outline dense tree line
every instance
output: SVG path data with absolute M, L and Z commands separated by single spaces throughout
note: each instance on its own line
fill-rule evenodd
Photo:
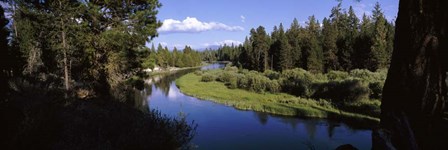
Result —
M 229 60 L 236 64 L 248 69 L 260 71 L 271 70 L 284 70 L 294 68 L 303 68 L 312 72 L 327 72 L 331 70 L 335 70 L 348 71 L 354 69 L 368 69 L 372 71 L 388 67 L 393 46 L 394 30 L 394 24 L 386 19 L 378 2 L 375 6 L 371 16 L 363 15 L 360 20 L 351 6 L 347 11 L 341 7 L 340 3 L 332 9 L 329 18 L 324 18 L 321 24 L 314 16 L 309 16 L 306 26 L 301 26 L 296 18 L 287 30 L 283 25 L 275 26 L 272 32 L 268 35 L 263 26 L 250 30 L 250 36 L 246 38 L 243 44 L 237 46 L 231 45 L 225 45 L 219 48 L 215 56 L 220 60 Z
M 169 50 L 166 46 L 164 47 L 160 44 L 159 44 L 157 50 L 153 44 L 150 48 L 146 48 L 145 52 L 150 53 L 144 55 L 148 57 L 144 58 L 142 67 L 152 69 L 158 66 L 162 68 L 175 67 L 193 67 L 198 66 L 201 64 L 202 60 L 201 53 L 194 50 L 189 46 L 185 46 L 185 48 L 181 51 L 179 51 L 175 46 L 170 52 Z
M 67 92 L 79 88 L 90 88 L 98 93 L 109 94 L 117 93 L 111 91 L 115 89 L 119 90 L 124 81 L 140 72 L 142 61 L 146 54 L 145 43 L 158 35 L 156 29 L 162 25 L 156 18 L 157 10 L 161 5 L 157 0 L 133 1 L 84 1 L 70 0 L 48 1 L 19 1 L 12 0 L 8 2 L 12 21 L 9 29 L 2 29 L 2 39 L 6 40 L 4 36 L 8 37 L 7 45 L 2 44 L 2 50 L 6 51 L 4 56 L 2 70 L 3 75 L 10 77 L 20 77 L 33 78 L 39 81 L 48 81 L 62 86 Z M 11 31 L 11 34 L 4 34 L 5 30 Z

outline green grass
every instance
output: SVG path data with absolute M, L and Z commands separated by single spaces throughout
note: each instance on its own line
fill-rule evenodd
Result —
M 221 82 L 211 81 L 213 82 L 201 82 L 201 76 L 195 75 L 194 73 L 190 73 L 176 80 L 176 84 L 182 92 L 188 95 L 202 99 L 207 100 L 226 105 L 236 107 L 234 108 L 245 110 L 251 110 L 279 115 L 321 118 L 338 118 L 362 120 L 371 123 L 378 123 L 379 119 L 371 116 L 343 111 L 334 108 L 332 104 L 324 100 L 315 100 L 296 97 L 295 96 L 283 93 L 277 94 L 252 92 L 241 89 L 230 89 Z

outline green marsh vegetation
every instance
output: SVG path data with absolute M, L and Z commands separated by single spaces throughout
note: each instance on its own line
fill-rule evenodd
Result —
M 278 72 L 269 70 L 262 73 L 229 66 L 223 69 L 207 71 L 198 71 L 186 75 L 178 79 L 176 83 L 183 92 L 189 95 L 221 103 L 245 110 L 252 110 L 281 115 L 324 118 L 348 118 L 378 122 L 380 113 L 380 104 L 381 90 L 387 73 L 383 70 L 376 72 L 371 72 L 367 70 L 353 70 L 350 72 L 332 71 L 326 74 L 312 73 L 302 69 L 294 69 Z

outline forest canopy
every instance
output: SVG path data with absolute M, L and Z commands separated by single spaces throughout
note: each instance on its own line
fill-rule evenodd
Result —
M 291 25 L 287 29 L 281 22 L 278 26 L 274 26 L 273 30 L 270 34 L 266 33 L 265 27 L 261 26 L 250 30 L 250 34 L 241 45 L 225 45 L 221 47 L 215 52 L 208 49 L 204 52 L 204 60 L 211 60 L 215 59 L 229 61 L 244 68 L 258 71 L 273 70 L 280 71 L 295 68 L 301 68 L 313 72 L 327 72 L 332 70 L 345 71 L 349 71 L 355 69 L 368 69 L 372 71 L 388 68 L 390 61 L 393 47 L 394 31 L 395 26 L 393 22 L 386 19 L 379 3 L 375 5 L 371 15 L 356 16 L 353 8 L 351 7 L 347 10 L 342 8 L 341 3 L 331 9 L 331 14 L 320 22 L 314 16 L 310 16 L 305 26 L 299 24 L 298 20 L 294 19 Z

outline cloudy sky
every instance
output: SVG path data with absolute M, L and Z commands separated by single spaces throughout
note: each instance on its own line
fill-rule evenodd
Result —
M 294 18 L 297 18 L 301 24 L 305 24 L 308 16 L 315 15 L 320 21 L 325 17 L 329 17 L 331 8 L 339 3 L 335 0 L 159 0 L 163 6 L 159 11 L 158 18 L 163 23 L 162 27 L 158 29 L 159 36 L 152 41 L 156 46 L 159 43 L 170 48 L 175 47 L 182 48 L 186 45 L 189 45 L 196 49 L 201 49 L 214 46 L 233 43 L 240 44 L 249 33 L 251 28 L 255 28 L 261 25 L 265 27 L 268 32 L 271 32 L 274 26 L 283 23 L 285 27 L 289 27 Z M 377 1 L 375 0 L 362 0 L 358 2 L 355 0 L 343 0 L 343 8 L 348 9 L 349 6 L 353 6 L 359 18 L 363 13 L 370 15 L 374 5 Z M 398 0 L 379 0 L 386 17 L 390 20 L 395 20 L 398 10 Z M 151 45 L 148 42 L 147 46 Z

